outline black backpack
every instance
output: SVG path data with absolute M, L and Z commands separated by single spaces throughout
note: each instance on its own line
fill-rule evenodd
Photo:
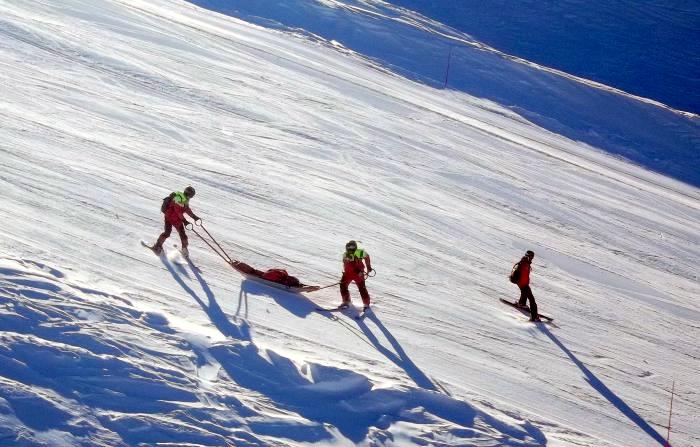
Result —
M 171 194 L 163 199 L 161 207 L 161 212 L 164 213 L 165 213 L 168 207 L 175 195 L 175 193 L 171 193 Z
M 521 271 L 520 266 L 521 268 L 520 262 L 517 262 L 513 267 L 511 272 L 509 276 L 509 279 L 511 283 L 517 284 L 519 280 L 521 275 Z

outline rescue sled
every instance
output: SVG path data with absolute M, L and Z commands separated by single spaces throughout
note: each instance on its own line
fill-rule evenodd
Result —
M 231 260 L 230 265 L 245 278 L 265 285 L 271 287 L 294 293 L 312 292 L 320 289 L 321 287 L 302 284 L 297 278 L 287 274 L 286 270 L 278 269 L 271 269 L 265 272 L 256 269 L 242 262 Z

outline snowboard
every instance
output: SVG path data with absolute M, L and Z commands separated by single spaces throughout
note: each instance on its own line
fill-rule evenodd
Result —
M 522 307 L 517 305 L 517 303 L 509 301 L 505 299 L 501 298 L 500 301 L 514 308 L 519 310 L 524 314 L 525 314 L 530 317 L 530 310 L 528 306 L 524 306 Z M 551 322 L 554 320 L 552 317 L 538 313 L 538 315 L 542 320 L 546 320 L 546 322 Z

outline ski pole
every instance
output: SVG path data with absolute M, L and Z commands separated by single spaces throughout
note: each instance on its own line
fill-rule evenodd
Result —
M 210 242 L 197 231 L 192 223 L 188 223 L 187 229 L 192 231 L 206 244 L 218 255 L 226 262 L 229 264 L 233 264 L 233 261 L 218 243 L 204 227 L 201 223 L 198 226 L 202 227 L 207 233 L 211 239 L 215 242 L 221 251 L 217 250 Z
M 197 226 L 200 226 L 206 233 L 210 238 L 218 247 L 221 251 L 227 257 L 230 262 L 234 262 L 233 261 L 223 248 L 218 242 L 210 233 L 203 224 L 200 218 L 200 224 Z

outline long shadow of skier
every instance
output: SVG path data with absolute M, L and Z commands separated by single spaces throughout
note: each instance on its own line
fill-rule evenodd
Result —
M 199 283 L 207 298 L 208 304 L 203 301 L 197 294 L 181 277 L 170 262 L 162 256 L 161 261 L 166 268 L 179 285 L 199 304 L 219 331 L 225 336 L 247 341 L 251 340 L 249 327 L 247 322 L 241 318 L 239 325 L 232 323 L 217 303 L 216 299 L 211 289 L 201 275 L 198 269 L 189 260 L 188 263 L 190 268 Z
M 426 390 L 438 391 L 438 389 L 431 379 L 420 370 L 408 356 L 400 344 L 372 311 L 366 315 L 365 320 L 359 320 L 358 324 L 362 331 L 375 348 L 392 362 L 404 370 L 409 377 L 420 387 Z M 382 345 L 380 341 L 369 328 L 365 321 L 367 319 L 373 322 L 375 326 L 379 329 L 392 346 L 393 351 Z
M 639 415 L 601 381 L 543 324 L 538 324 L 539 329 L 543 333 L 567 355 L 571 360 L 584 374 L 588 383 L 608 401 L 658 443 L 664 446 L 667 445 L 665 439 Z
M 315 313 L 317 305 L 303 294 L 291 292 L 264 285 L 248 279 L 241 281 L 241 295 L 239 298 L 239 309 L 242 304 L 240 301 L 245 300 L 246 307 L 248 294 L 267 296 L 273 299 L 278 305 L 299 318 L 305 318 L 310 314 Z

